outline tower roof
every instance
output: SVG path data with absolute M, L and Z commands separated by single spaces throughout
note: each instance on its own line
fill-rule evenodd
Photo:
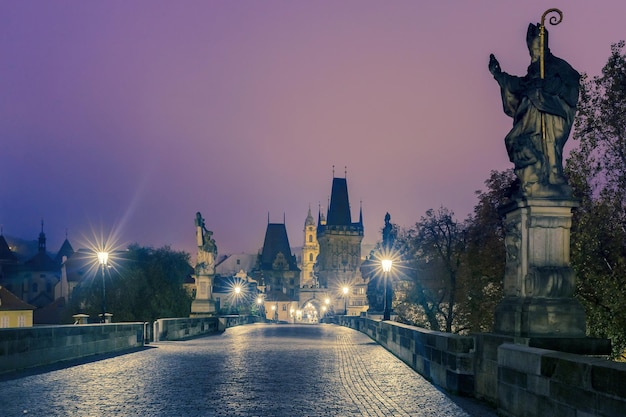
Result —
M 289 269 L 297 269 L 296 260 L 292 254 L 285 225 L 280 223 L 268 223 L 263 247 L 261 255 L 261 269 L 272 269 L 272 265 L 278 253 L 282 253 L 289 263 Z
M 17 262 L 17 258 L 14 253 L 13 253 L 9 247 L 7 242 L 3 235 L 0 234 L 0 262 L 11 263 L 15 263 Z
M 330 203 L 326 223 L 329 225 L 343 225 L 347 226 L 351 225 L 351 218 L 350 209 L 347 186 L 347 180 L 344 178 L 333 178 Z
M 73 247 L 71 245 L 67 238 L 66 238 L 61 247 L 55 258 L 55 262 L 59 263 L 60 265 L 63 261 L 63 256 L 67 257 L 69 259 L 74 253 Z
M 308 226 L 315 226 L 315 221 L 311 213 L 311 209 L 309 206 L 308 213 L 308 214 L 305 221 L 305 227 Z

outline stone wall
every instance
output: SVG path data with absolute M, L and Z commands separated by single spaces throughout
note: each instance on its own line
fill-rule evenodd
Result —
M 142 347 L 144 343 L 144 323 L 124 323 L 122 324 L 72 325 L 62 326 L 47 326 L 24 328 L 14 328 L 0 329 L 0 373 L 18 370 L 101 354 L 125 351 Z
M 203 317 L 201 318 L 175 318 L 159 319 L 154 322 L 153 327 L 153 333 L 154 341 L 179 340 L 218 332 L 219 322 L 218 317 Z
M 545 349 L 514 343 L 514 337 L 491 334 L 480 334 L 464 336 L 432 331 L 389 321 L 384 322 L 355 316 L 338 316 L 337 323 L 367 334 L 431 382 L 447 391 L 477 398 L 497 406 L 499 414 L 508 417 L 537 417 L 554 416 L 577 417 L 626 417 L 626 363 L 612 362 L 602 357 L 587 356 Z
M 255 316 L 225 315 L 227 316 L 213 317 L 175 318 L 161 319 L 156 320 L 153 325 L 153 329 L 154 341 L 177 340 L 182 340 L 218 332 L 223 331 L 227 328 L 244 324 L 248 324 L 263 321 L 263 317 Z
M 499 379 L 498 384 L 498 408 L 503 416 L 597 416 L 616 417 L 626 415 L 626 363 L 611 362 L 605 359 L 505 343 L 498 348 Z
M 344 316 L 339 318 L 341 324 L 355 329 L 367 334 L 431 382 L 451 392 L 469 396 L 474 394 L 475 388 L 474 359 L 474 337 L 432 331 L 388 321 L 377 321 L 355 316 Z

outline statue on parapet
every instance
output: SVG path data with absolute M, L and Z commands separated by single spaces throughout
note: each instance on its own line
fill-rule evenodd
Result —
M 526 40 L 531 59 L 526 75 L 522 77 L 510 75 L 502 71 L 499 63 L 493 54 L 490 55 L 489 69 L 501 88 L 501 94 L 504 112 L 513 119 L 513 129 L 505 136 L 505 143 L 510 161 L 514 163 L 514 168 L 519 184 L 517 192 L 520 196 L 547 198 L 556 197 L 571 197 L 571 188 L 563 174 L 562 158 L 563 150 L 573 124 L 578 100 L 580 74 L 565 61 L 552 55 L 548 47 L 548 33 L 544 25 L 545 13 L 541 23 L 528 25 Z M 560 23 L 551 19 L 553 25 Z M 552 8 L 547 13 L 553 11 L 561 12 Z
M 198 251 L 197 252 L 196 275 L 210 275 L 214 274 L 215 266 L 215 260 L 217 256 L 217 247 L 215 241 L 212 237 L 213 232 L 208 230 L 205 225 L 205 222 L 200 212 L 197 212 L 195 220 Z

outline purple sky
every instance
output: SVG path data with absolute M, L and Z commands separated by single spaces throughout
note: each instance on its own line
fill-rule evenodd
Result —
M 524 36 L 529 22 L 538 22 L 545 9 L 556 6 L 564 12 L 563 23 L 550 29 L 551 51 L 582 72 L 598 75 L 610 54 L 610 44 L 626 38 L 624 0 L 486 1 L 183 1 L 43 1 L 3 0 L 0 5 L 0 219 L 5 235 L 36 240 L 43 217 L 50 251 L 57 251 L 67 233 L 76 250 L 94 230 L 117 234 L 122 243 L 136 242 L 157 247 L 167 244 L 195 255 L 194 215 L 200 210 L 214 234 L 220 254 L 257 251 L 262 244 L 269 212 L 271 222 L 282 222 L 284 212 L 291 245 L 301 246 L 304 222 L 309 205 L 317 218 L 318 204 L 327 207 L 333 173 L 343 178 L 345 165 L 354 219 L 362 201 L 366 243 L 378 241 L 387 210 L 400 226 L 411 226 L 430 208 L 449 207 L 462 221 L 476 203 L 475 194 L 491 171 L 510 167 L 502 139 L 513 123 L 502 111 L 498 86 L 486 68 L 492 51 L 508 73 L 523 75 L 529 62 Z

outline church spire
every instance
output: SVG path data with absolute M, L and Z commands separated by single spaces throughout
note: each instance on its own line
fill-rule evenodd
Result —
M 42 218 L 41 223 L 41 231 L 39 235 L 38 244 L 39 253 L 40 252 L 45 252 L 46 250 L 46 239 L 44 231 L 44 222 Z

